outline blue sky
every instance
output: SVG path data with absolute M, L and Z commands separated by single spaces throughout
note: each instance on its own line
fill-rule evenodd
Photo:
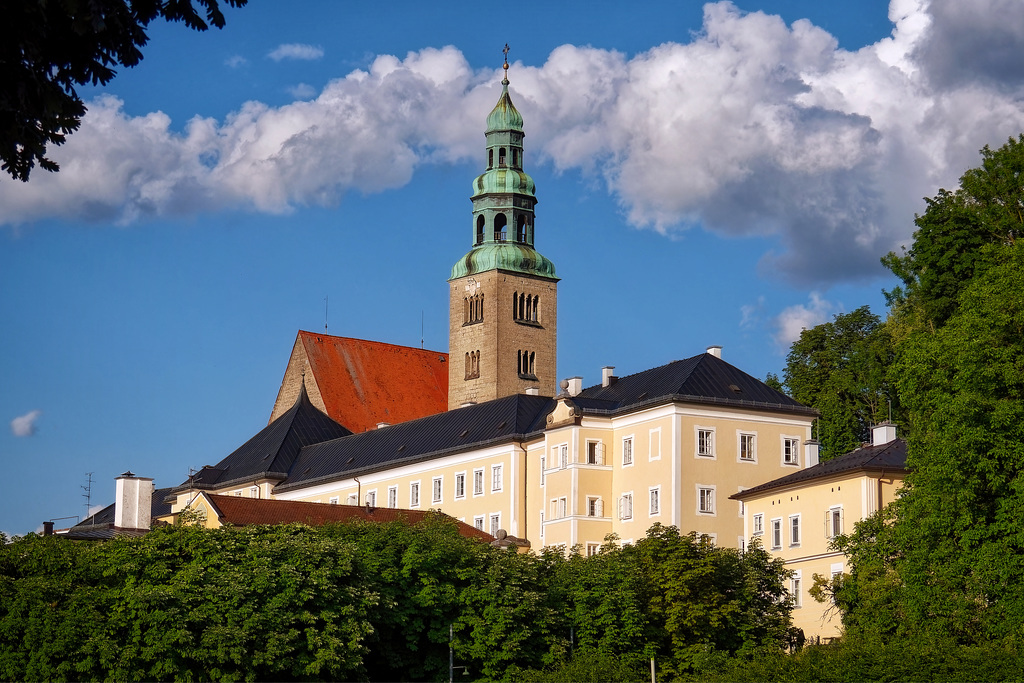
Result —
M 595 384 L 604 364 L 624 375 L 723 345 L 725 359 L 757 377 L 782 370 L 788 344 L 800 330 L 865 304 L 884 316 L 881 289 L 893 285 L 877 258 L 909 240 L 923 197 L 954 184 L 984 144 L 997 145 L 1024 130 L 1023 14 L 1016 0 L 799 2 L 746 0 L 731 4 L 574 2 L 432 7 L 413 2 L 374 3 L 260 3 L 227 13 L 227 28 L 196 35 L 177 25 L 153 26 L 141 65 L 121 72 L 107 87 L 83 89 L 90 109 L 81 130 L 52 155 L 63 167 L 55 176 L 37 170 L 28 185 L 0 178 L 0 416 L 11 425 L 0 434 L 0 458 L 12 484 L 0 503 L 0 531 L 19 534 L 34 530 L 46 519 L 83 514 L 85 473 L 94 472 L 93 503 L 111 502 L 114 477 L 128 468 L 167 487 L 184 481 L 190 468 L 216 462 L 266 425 L 297 329 L 323 330 L 327 313 L 330 334 L 419 346 L 447 349 L 447 278 L 451 265 L 471 246 L 470 182 L 482 168 L 484 119 L 498 96 L 502 45 L 511 44 L 511 95 L 525 117 L 527 168 L 538 185 L 537 247 L 556 264 L 559 276 L 559 377 L 578 375 Z

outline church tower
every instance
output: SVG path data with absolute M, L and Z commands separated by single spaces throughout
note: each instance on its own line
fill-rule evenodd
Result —
M 523 118 L 510 99 L 506 44 L 502 95 L 486 120 L 486 170 L 473 181 L 472 210 L 472 249 L 453 266 L 450 278 L 449 409 L 536 389 L 545 396 L 554 395 L 556 384 L 556 349 L 557 279 L 553 263 L 535 250 L 535 187 L 532 178 L 523 171 Z

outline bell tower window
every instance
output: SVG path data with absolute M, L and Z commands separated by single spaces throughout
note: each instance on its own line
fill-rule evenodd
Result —
M 476 222 L 476 236 L 475 245 L 478 246 L 482 244 L 484 240 L 485 219 L 483 215 L 479 215 Z
M 520 213 L 517 217 L 517 240 L 519 243 L 523 243 L 527 242 L 526 220 L 526 216 Z
M 500 213 L 496 215 L 494 223 L 495 239 L 497 241 L 502 242 L 506 241 L 507 216 L 504 213 Z
M 500 168 L 506 166 L 506 149 L 503 147 L 499 149 L 499 160 L 498 164 Z
M 518 150 L 512 148 L 512 168 L 519 168 L 519 163 Z
M 494 162 L 494 152 L 492 148 L 488 152 L 487 169 L 493 168 Z

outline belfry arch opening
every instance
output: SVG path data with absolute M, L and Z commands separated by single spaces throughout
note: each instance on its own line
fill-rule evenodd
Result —
M 525 243 L 528 241 L 527 236 L 527 225 L 526 216 L 520 213 L 517 217 L 516 241 L 520 243 Z
M 476 230 L 475 245 L 481 245 L 484 240 L 485 223 L 485 219 L 483 215 L 478 215 L 476 223 Z
M 500 213 L 495 216 L 494 224 L 495 240 L 503 242 L 506 241 L 507 235 L 506 236 L 507 217 L 504 213 Z

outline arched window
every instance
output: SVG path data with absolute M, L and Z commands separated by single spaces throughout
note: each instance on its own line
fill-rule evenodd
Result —
M 535 352 L 529 352 L 529 370 L 528 374 L 535 377 Z
M 518 168 L 519 164 L 518 153 L 518 149 L 512 148 L 512 168 Z
M 472 368 L 471 357 L 469 351 L 465 355 L 465 379 L 470 379 L 472 375 Z
M 470 320 L 470 312 L 469 301 L 468 297 L 464 299 L 464 323 L 468 323 Z
M 506 236 L 507 216 L 503 213 L 498 213 L 495 217 L 494 224 L 495 236 L 495 240 L 503 242 L 506 240 Z
M 504 147 L 500 147 L 499 150 L 499 166 L 502 167 L 506 166 L 506 151 Z
M 512 312 L 513 320 L 518 320 L 518 292 L 514 292 L 512 302 Z
M 482 244 L 484 240 L 485 219 L 483 215 L 479 215 L 477 219 L 476 226 L 476 245 Z
M 493 167 L 493 155 L 494 157 L 493 149 L 489 149 L 488 152 L 487 168 L 490 169 Z
M 521 243 L 527 242 L 526 227 L 526 216 L 522 214 L 517 216 L 517 241 Z
M 482 322 L 484 318 L 484 294 L 481 293 L 479 296 L 478 311 L 478 321 Z

